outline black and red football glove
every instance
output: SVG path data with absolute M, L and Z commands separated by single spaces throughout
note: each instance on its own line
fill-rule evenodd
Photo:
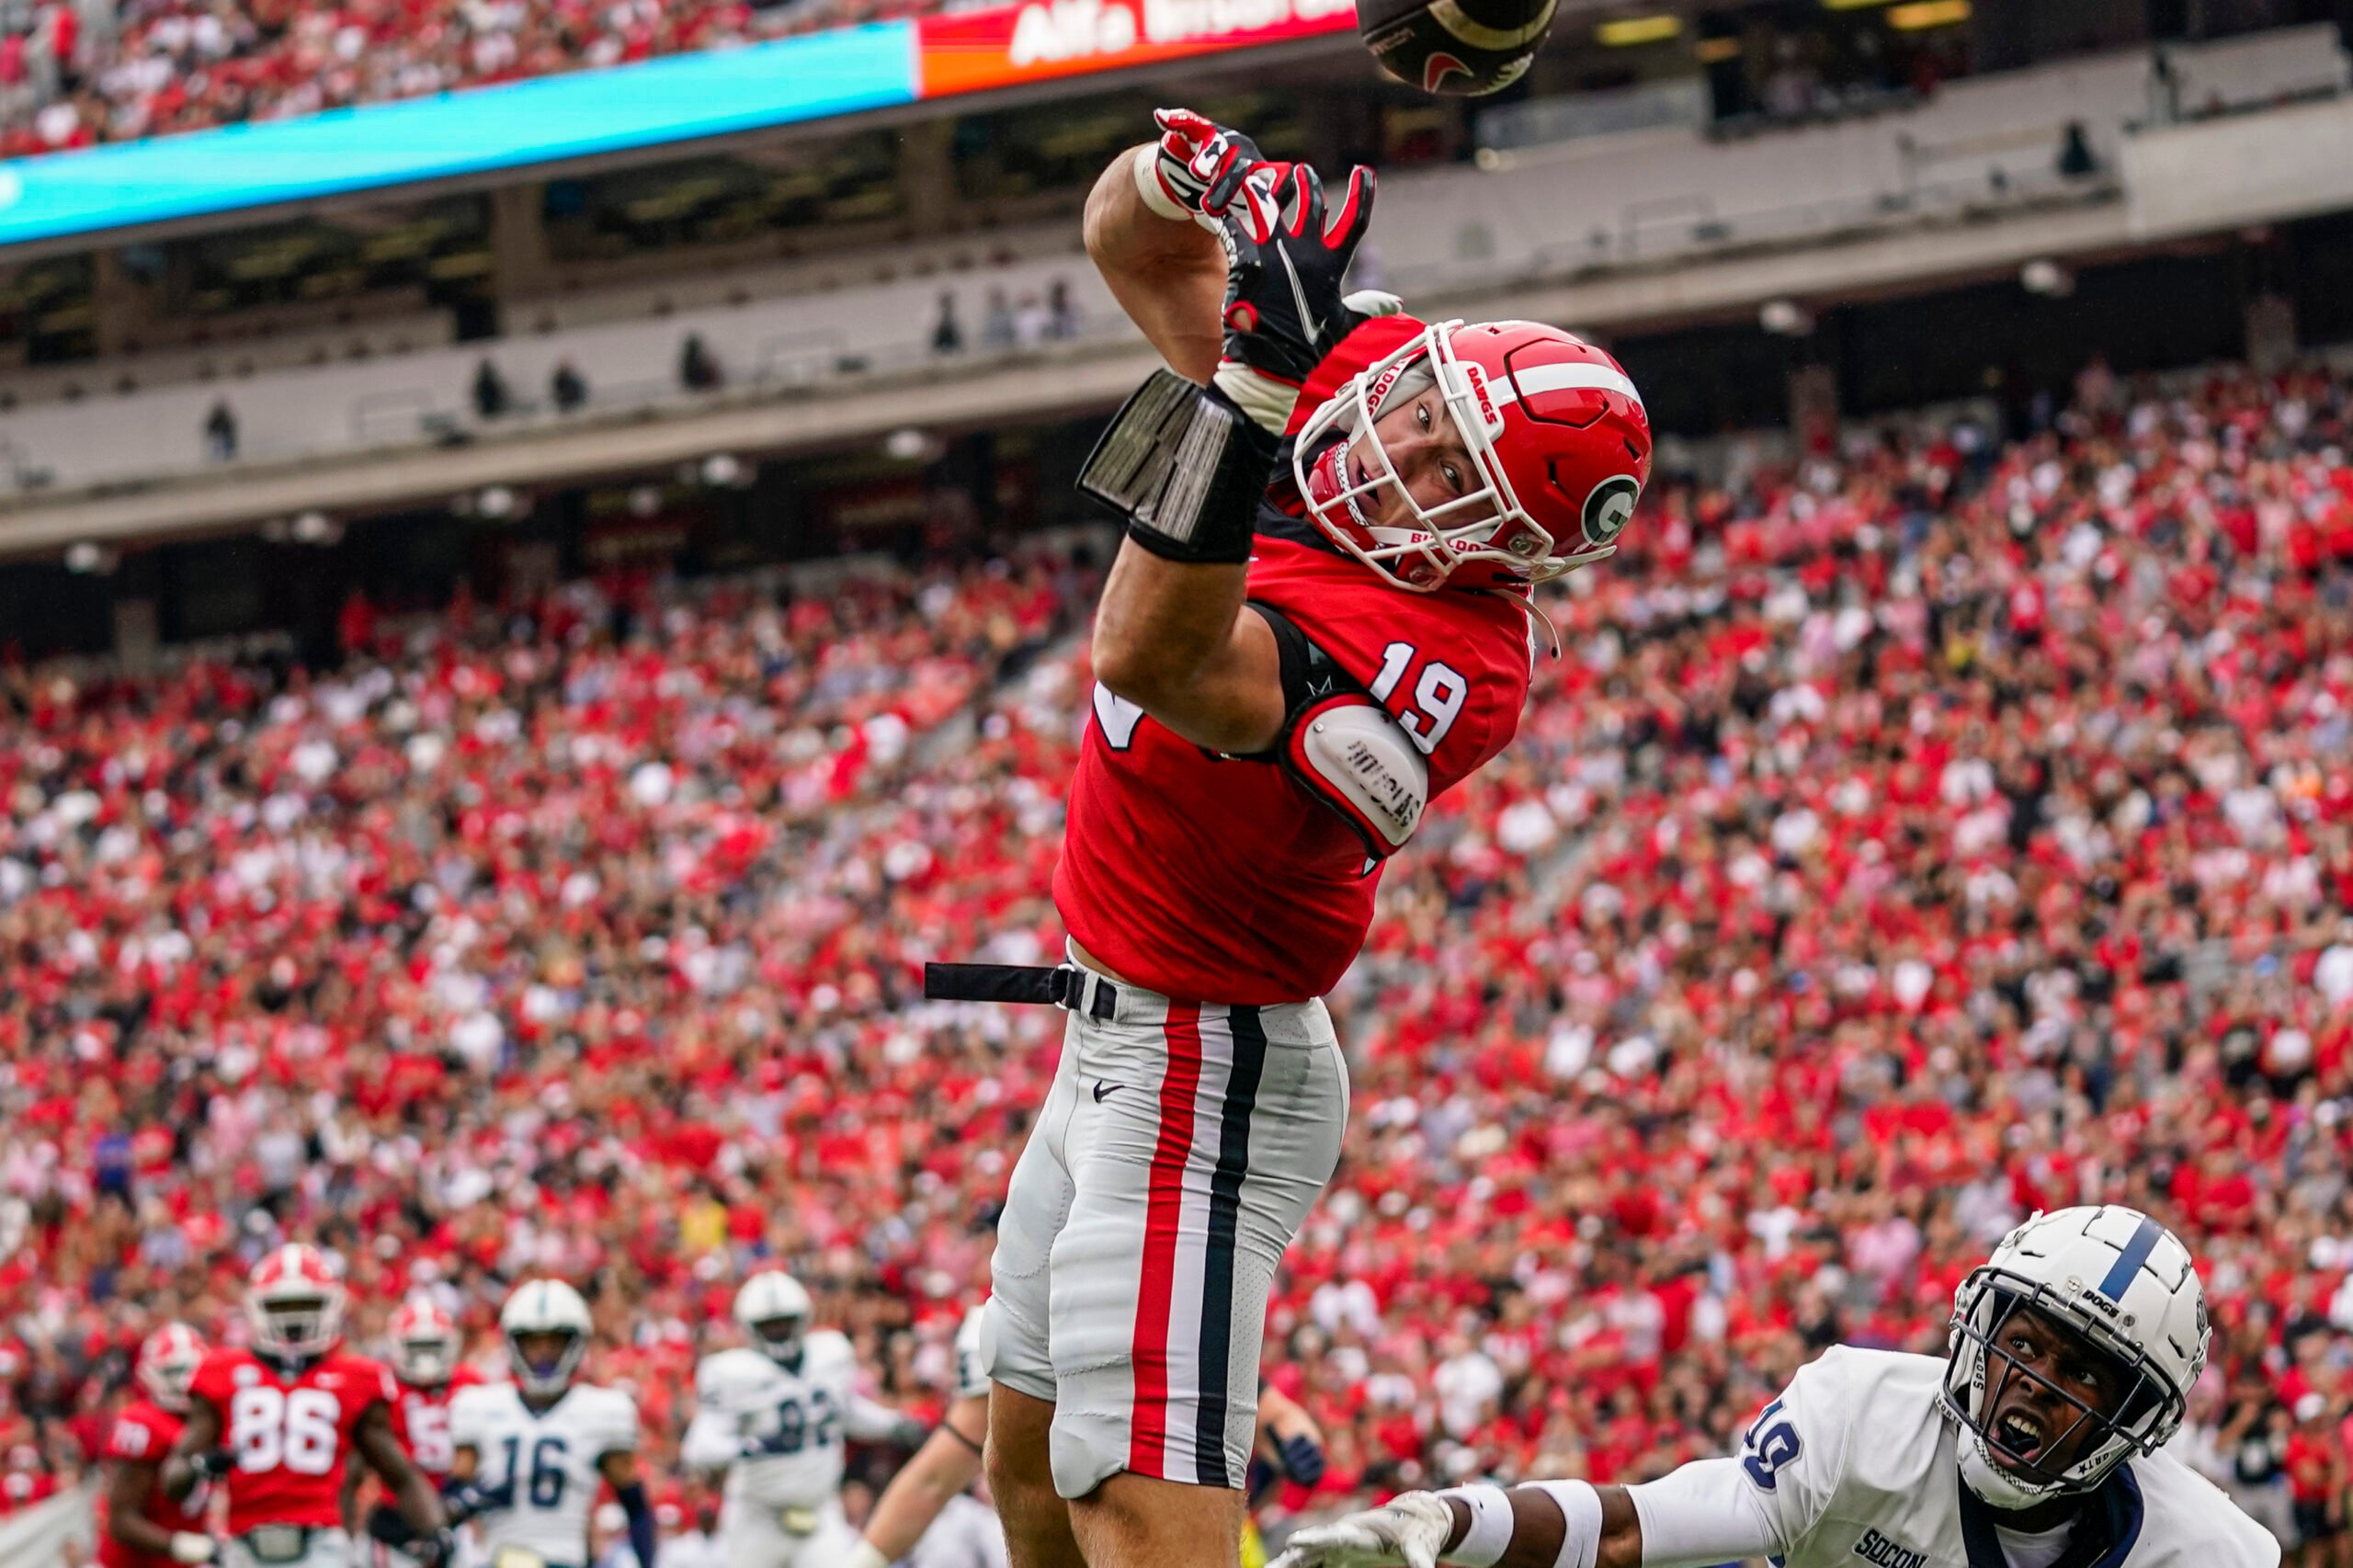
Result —
M 1392 295 L 1376 292 L 1343 295 L 1344 278 L 1370 223 L 1376 187 L 1374 171 L 1362 165 L 1352 169 L 1342 201 L 1331 208 L 1321 176 L 1306 164 L 1263 164 L 1244 180 L 1244 191 L 1228 206 L 1220 233 L 1229 258 L 1218 385 L 1260 426 L 1279 436 L 1287 426 L 1301 386 L 1336 345 L 1370 317 L 1398 312 L 1403 304 Z

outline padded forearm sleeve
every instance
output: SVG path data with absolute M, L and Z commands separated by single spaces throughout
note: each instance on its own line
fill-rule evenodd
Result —
M 1251 555 L 1258 508 L 1275 467 L 1280 441 L 1251 420 L 1223 393 L 1162 369 L 1138 389 L 1112 419 L 1081 470 L 1076 487 L 1126 517 L 1131 537 L 1154 554 L 1186 562 L 1244 563 Z

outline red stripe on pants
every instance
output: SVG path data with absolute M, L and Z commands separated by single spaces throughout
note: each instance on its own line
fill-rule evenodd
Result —
M 1146 1222 L 1132 1353 L 1134 1388 L 1129 1470 L 1155 1478 L 1163 1475 L 1169 1392 L 1168 1331 L 1173 1298 L 1175 1261 L 1202 1060 L 1199 1006 L 1171 1004 L 1165 1029 L 1169 1056 L 1161 1090 L 1159 1129 L 1149 1177 Z

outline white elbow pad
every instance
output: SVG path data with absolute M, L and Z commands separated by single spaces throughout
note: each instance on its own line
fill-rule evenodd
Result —
M 1393 717 L 1365 695 L 1348 691 L 1309 709 L 1295 719 L 1284 744 L 1283 759 L 1291 775 L 1316 799 L 1340 815 L 1361 838 L 1370 858 L 1382 860 L 1404 846 L 1417 829 L 1429 795 L 1428 762 Z
M 1392 715 L 1366 693 L 1285 614 L 1254 599 L 1250 607 L 1267 621 L 1278 646 L 1286 718 L 1274 746 L 1256 759 L 1279 762 L 1309 795 L 1340 816 L 1358 836 L 1369 858 L 1367 871 L 1404 846 L 1418 827 L 1431 791 L 1427 758 Z

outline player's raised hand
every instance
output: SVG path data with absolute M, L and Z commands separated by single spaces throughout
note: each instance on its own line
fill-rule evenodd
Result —
M 1255 142 L 1244 132 L 1218 125 L 1192 110 L 1175 108 L 1155 110 L 1154 120 L 1161 133 L 1158 142 L 1137 160 L 1138 186 L 1147 206 L 1165 218 L 1189 218 L 1214 232 L 1233 203 L 1244 195 L 1245 183 L 1253 173 L 1267 166 Z
M 1440 1498 L 1427 1491 L 1404 1493 L 1381 1507 L 1351 1514 L 1329 1524 L 1303 1528 L 1291 1535 L 1284 1551 L 1268 1565 L 1274 1568 L 1434 1568 L 1454 1524 L 1451 1511 Z
M 1370 226 L 1377 186 L 1373 170 L 1356 166 L 1336 206 L 1330 202 L 1321 176 L 1305 164 L 1263 164 L 1245 179 L 1243 192 L 1227 209 L 1222 231 L 1229 261 L 1219 385 L 1262 426 L 1280 435 L 1288 423 L 1301 386 L 1333 347 L 1370 315 L 1394 313 L 1402 305 L 1392 294 L 1343 295 L 1344 277 Z

